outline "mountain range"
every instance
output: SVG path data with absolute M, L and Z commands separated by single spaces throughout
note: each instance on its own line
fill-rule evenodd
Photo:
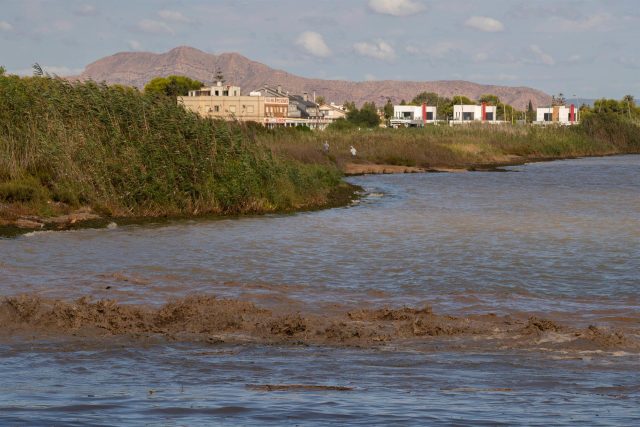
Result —
M 307 93 L 321 95 L 329 102 L 341 104 L 347 101 L 353 101 L 358 105 L 368 101 L 380 105 L 390 98 L 393 103 L 398 103 L 403 99 L 409 101 L 421 91 L 435 92 L 442 96 L 463 95 L 475 100 L 484 94 L 495 94 L 503 101 L 519 109 L 524 108 L 530 100 L 534 106 L 548 105 L 552 98 L 542 91 L 526 87 L 515 87 L 479 84 L 461 80 L 447 81 L 402 81 L 388 80 L 357 82 L 341 80 L 329 80 L 301 77 L 282 70 L 278 70 L 235 53 L 210 54 L 191 47 L 181 46 L 161 54 L 146 52 L 122 52 L 98 60 L 86 66 L 85 70 L 76 78 L 135 86 L 141 89 L 151 78 L 172 75 L 183 75 L 210 84 L 217 69 L 221 71 L 229 84 L 240 86 L 244 95 L 265 85 L 274 87 L 281 84 L 283 90 L 293 94 Z

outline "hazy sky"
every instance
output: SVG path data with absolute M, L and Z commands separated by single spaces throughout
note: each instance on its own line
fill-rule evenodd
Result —
M 238 52 L 252 59 L 302 76 L 332 79 L 365 80 L 375 79 L 418 80 L 463 79 L 482 83 L 531 86 L 552 93 L 576 94 L 580 98 L 621 97 L 628 93 L 640 95 L 640 0 L 466 0 L 126 0 L 0 0 L 0 61 L 10 72 L 29 74 L 33 63 L 38 61 L 47 71 L 62 75 L 79 73 L 87 63 L 117 52 L 135 50 L 161 53 L 180 45 L 189 45 L 211 53 Z

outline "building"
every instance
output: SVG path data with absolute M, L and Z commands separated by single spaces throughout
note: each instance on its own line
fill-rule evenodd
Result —
M 572 125 L 578 123 L 578 112 L 573 103 L 569 107 L 561 106 L 539 107 L 536 111 L 536 119 L 535 124 L 549 124 Z
M 346 118 L 347 113 L 343 107 L 336 105 L 332 102 L 331 104 L 324 104 L 319 106 L 319 113 L 323 120 L 327 120 L 331 123 L 341 118 Z
M 288 92 L 283 91 L 280 85 L 275 88 L 273 88 L 266 85 L 255 91 L 260 92 L 266 96 L 281 97 L 287 97 L 289 100 L 289 106 L 288 117 L 315 120 L 321 118 L 318 104 L 314 102 L 316 100 L 309 99 L 309 95 L 306 91 L 301 95 L 293 95 Z
M 488 105 L 484 102 L 480 105 L 454 105 L 453 118 L 452 122 L 456 123 L 475 122 L 473 121 L 496 123 L 497 121 L 497 107 Z
M 395 128 L 402 127 L 418 127 L 423 126 L 426 124 L 431 124 L 436 123 L 437 114 L 437 110 L 435 106 L 428 106 L 424 104 L 420 106 L 406 105 L 394 105 L 394 114 L 390 121 L 390 125 Z
M 178 103 L 183 105 L 187 109 L 205 117 L 212 117 L 227 120 L 253 121 L 265 124 L 276 122 L 284 124 L 284 120 L 287 116 L 289 108 L 289 99 L 285 97 L 263 96 L 259 93 L 252 92 L 249 96 L 243 96 L 239 86 L 224 85 L 218 81 L 216 85 L 195 90 L 189 92 L 188 96 L 178 97 Z

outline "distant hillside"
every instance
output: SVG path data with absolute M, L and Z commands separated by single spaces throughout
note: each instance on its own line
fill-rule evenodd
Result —
M 210 84 L 217 68 L 221 69 L 228 81 L 241 87 L 245 94 L 266 84 L 274 86 L 281 85 L 283 89 L 295 93 L 306 92 L 324 96 L 327 100 L 340 104 L 346 101 L 353 101 L 359 105 L 366 101 L 372 101 L 379 105 L 389 98 L 395 103 L 399 103 L 402 99 L 409 101 L 417 94 L 423 91 L 435 92 L 442 96 L 464 95 L 472 99 L 488 93 L 497 95 L 504 101 L 521 109 L 531 100 L 534 105 L 547 105 L 550 101 L 550 96 L 541 91 L 526 87 L 514 87 L 478 84 L 465 81 L 434 81 L 430 82 L 396 81 L 391 80 L 359 82 L 305 78 L 271 68 L 263 64 L 251 60 L 237 53 L 210 54 L 191 47 L 177 47 L 166 53 L 160 54 L 144 52 L 122 52 L 99 60 L 89 64 L 79 78 L 136 86 L 142 88 L 151 78 L 175 74 L 188 76 Z

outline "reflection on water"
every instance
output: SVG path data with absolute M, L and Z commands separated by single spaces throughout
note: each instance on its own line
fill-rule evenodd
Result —
M 88 295 L 141 304 L 159 304 L 189 294 L 209 293 L 255 300 L 267 304 L 286 304 L 292 300 L 320 310 L 325 304 L 434 306 L 435 311 L 457 313 L 505 313 L 525 311 L 580 324 L 630 322 L 636 329 L 640 302 L 640 155 L 531 164 L 513 168 L 511 173 L 487 173 L 368 176 L 350 179 L 373 194 L 351 207 L 302 214 L 199 221 L 50 233 L 33 233 L 13 239 L 0 239 L 0 294 L 11 295 L 26 292 L 67 299 Z M 197 352 L 228 350 L 169 345 L 159 348 L 76 351 L 8 346 L 1 350 L 0 379 L 20 371 L 23 380 L 0 394 L 0 419 L 11 424 L 27 420 L 42 425 L 58 419 L 71 423 L 98 422 L 108 413 L 114 424 L 142 423 L 150 418 L 191 425 L 210 416 L 251 424 L 281 420 L 321 422 L 359 421 L 452 423 L 462 419 L 474 424 L 521 420 L 521 413 L 532 405 L 530 423 L 546 424 L 544 418 L 553 415 L 558 423 L 628 423 L 639 414 L 638 375 L 629 375 L 638 355 L 619 357 L 599 355 L 595 357 L 507 353 L 494 354 L 377 352 L 327 349 L 242 348 L 229 354 L 196 357 Z M 303 383 L 355 386 L 351 392 L 261 392 L 246 389 L 246 384 Z

